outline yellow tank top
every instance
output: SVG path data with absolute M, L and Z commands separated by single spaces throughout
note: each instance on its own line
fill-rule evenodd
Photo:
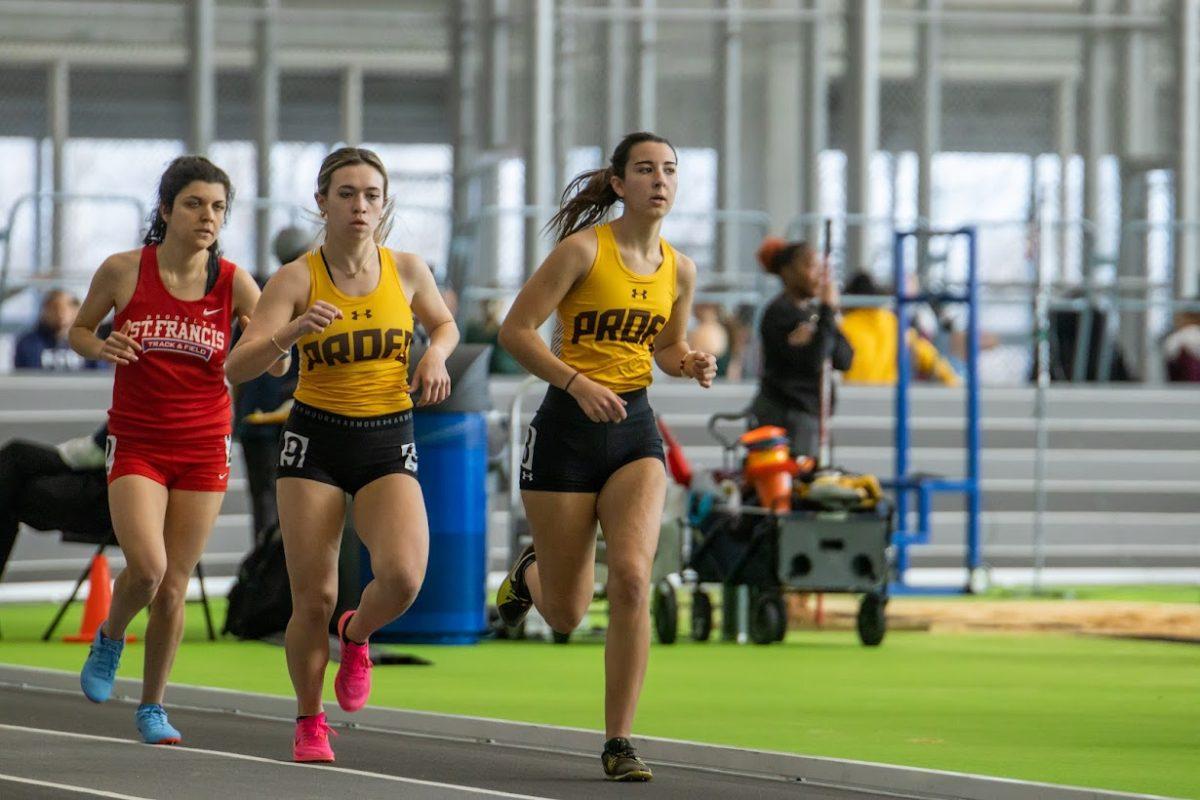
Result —
M 408 361 L 413 328 L 413 314 L 404 293 L 393 255 L 388 248 L 380 248 L 380 277 L 375 289 L 367 295 L 358 297 L 345 294 L 334 285 L 319 250 L 310 251 L 306 256 L 310 279 L 309 306 L 320 299 L 340 308 L 343 315 L 318 334 L 306 334 L 297 341 L 300 355 L 299 378 L 295 398 L 304 404 L 343 416 L 366 417 L 397 413 L 411 408 L 413 404 L 408 394 Z
M 646 387 L 652 382 L 652 356 L 654 340 L 670 316 L 676 293 L 676 253 L 665 240 L 660 239 L 663 261 L 654 274 L 644 275 L 633 272 L 623 264 L 610 224 L 595 226 L 598 247 L 596 257 L 585 280 L 565 296 L 558 306 L 553 350 L 565 363 L 614 392 L 623 393 Z

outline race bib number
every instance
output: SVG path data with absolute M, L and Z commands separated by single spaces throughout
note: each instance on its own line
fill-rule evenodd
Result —
M 279 465 L 284 467 L 303 468 L 307 449 L 309 443 L 309 438 L 289 431 L 284 431 Z

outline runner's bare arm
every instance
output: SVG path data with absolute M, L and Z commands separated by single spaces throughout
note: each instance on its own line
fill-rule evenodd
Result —
M 233 312 L 241 327 L 243 336 L 249 326 L 250 319 L 261 297 L 261 293 L 255 280 L 244 270 L 239 267 L 235 271 L 233 279 Z M 288 353 L 280 357 L 268 367 L 267 371 L 273 376 L 280 377 L 285 374 L 290 366 L 290 348 Z

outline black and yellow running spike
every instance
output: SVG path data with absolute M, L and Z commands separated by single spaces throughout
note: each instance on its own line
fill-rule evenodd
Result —
M 517 627 L 525 618 L 532 606 L 532 599 L 524 578 L 526 569 L 536 560 L 532 544 L 526 546 L 502 582 L 497 593 L 496 604 L 499 615 L 504 624 L 511 628 Z
M 601 756 L 603 766 L 607 779 L 612 781 L 633 782 L 642 782 L 651 781 L 653 777 L 651 770 L 639 756 L 628 740 L 624 738 L 613 738 L 607 742 Z

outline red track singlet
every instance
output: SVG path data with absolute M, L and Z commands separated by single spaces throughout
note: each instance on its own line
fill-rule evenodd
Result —
M 159 274 L 156 246 L 150 245 L 142 249 L 137 285 L 129 304 L 115 316 L 114 329 L 120 331 L 128 320 L 133 324 L 129 333 L 143 348 L 134 364 L 116 366 L 112 405 L 109 411 L 109 427 L 111 435 L 161 443 L 189 443 L 231 434 L 231 403 L 223 368 L 231 339 L 234 263 L 221 259 L 219 275 L 212 290 L 198 301 L 183 301 L 169 294 Z

